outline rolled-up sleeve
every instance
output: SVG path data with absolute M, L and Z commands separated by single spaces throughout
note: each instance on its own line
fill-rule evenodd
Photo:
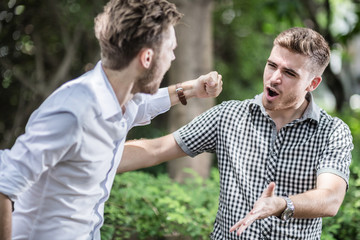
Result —
M 350 172 L 349 167 L 352 159 L 351 152 L 353 148 L 352 136 L 350 130 L 346 124 L 339 119 L 335 118 L 333 130 L 329 136 L 328 143 L 325 150 L 323 152 L 317 171 L 317 175 L 320 175 L 322 173 L 331 173 L 339 176 L 343 178 L 348 185 L 349 176 Z
M 74 114 L 67 112 L 50 112 L 43 113 L 35 112 L 27 125 L 25 133 L 18 138 L 11 149 L 2 151 L 0 157 L 0 192 L 8 196 L 14 202 L 19 195 L 25 191 L 35 182 L 40 178 L 41 174 L 51 167 L 57 164 L 63 158 L 65 154 L 69 154 L 69 151 L 76 149 L 76 144 L 79 134 L 78 120 Z
M 213 153 L 216 151 L 217 135 L 219 126 L 219 118 L 221 110 L 222 105 L 218 105 L 213 107 L 195 118 L 189 123 L 173 133 L 174 138 L 178 144 L 187 155 L 193 157 L 204 152 L 208 152 Z

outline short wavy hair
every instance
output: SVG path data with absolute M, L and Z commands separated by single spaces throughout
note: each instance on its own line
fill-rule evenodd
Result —
M 277 36 L 274 41 L 274 46 L 278 45 L 287 49 L 290 51 L 304 55 L 309 57 L 312 64 L 311 71 L 317 74 L 322 74 L 329 63 L 330 59 L 330 49 L 328 44 L 324 38 L 317 32 L 311 29 L 307 28 L 294 27 L 284 31 Z
M 104 6 L 104 11 L 95 18 L 95 35 L 99 42 L 101 53 L 102 64 L 106 67 L 115 70 L 120 70 L 129 65 L 129 64 L 142 48 L 147 47 L 152 48 L 156 51 L 160 46 L 162 42 L 163 34 L 171 25 L 175 25 L 181 19 L 182 14 L 178 12 L 175 5 L 165 0 L 111 0 Z

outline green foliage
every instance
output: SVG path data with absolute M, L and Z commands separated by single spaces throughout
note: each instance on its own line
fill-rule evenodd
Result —
M 25 124 L 30 115 L 51 92 L 61 84 L 82 74 L 92 66 L 100 57 L 98 44 L 95 38 L 93 28 L 95 15 L 101 11 L 107 0 L 76 0 L 42 1 L 30 0 L 24 1 L 6 0 L 0 2 L 0 92 L 1 112 L 5 113 L 0 115 L 0 147 L 10 147 L 17 136 L 23 133 Z
M 298 14 L 300 10 L 301 5 L 299 1 L 290 1 L 286 0 L 278 1 L 265 1 L 261 0 L 245 1 L 223 1 L 219 0 L 214 12 L 215 69 L 221 73 L 224 81 L 223 92 L 217 99 L 219 102 L 231 99 L 239 99 L 241 100 L 251 98 L 262 91 L 263 87 L 262 81 L 264 68 L 272 47 L 273 40 L 281 31 L 294 26 L 304 26 Z
M 161 239 L 166 236 L 177 236 L 188 237 L 192 239 L 207 239 L 212 230 L 217 209 L 219 192 L 219 177 L 217 169 L 213 169 L 210 178 L 205 180 L 193 174 L 193 178 L 187 180 L 184 184 L 180 184 L 171 180 L 166 174 L 161 174 L 156 177 L 150 174 L 142 172 L 129 172 L 116 176 L 113 188 L 109 199 L 105 208 L 105 221 L 102 231 L 102 239 L 106 240 L 113 239 L 129 239 L 132 235 L 140 239 Z M 189 169 L 189 173 L 193 173 Z

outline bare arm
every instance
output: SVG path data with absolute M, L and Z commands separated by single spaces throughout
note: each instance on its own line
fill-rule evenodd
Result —
M 213 71 L 194 80 L 190 80 L 182 83 L 179 85 L 183 88 L 184 94 L 186 99 L 195 98 L 193 97 L 200 98 L 212 98 L 216 97 L 221 93 L 222 89 L 222 76 L 215 71 Z M 172 106 L 180 102 L 178 96 L 176 92 L 176 87 L 177 86 L 173 85 L 168 87 L 169 94 L 171 103 L 171 107 Z
M 11 240 L 11 231 L 12 225 L 11 227 L 12 217 L 12 205 L 10 199 L 6 196 L 0 193 L 0 240 Z
M 118 173 L 139 169 L 156 165 L 166 161 L 181 157 L 186 155 L 180 148 L 171 134 L 160 138 L 148 140 L 149 139 L 144 139 L 129 141 L 125 143 L 124 151 L 122 157 L 122 159 L 118 167 L 117 172 Z M 194 80 L 191 80 L 181 83 L 185 97 L 188 99 L 196 97 L 200 98 L 217 97 L 222 90 L 222 76 L 215 72 L 211 72 Z M 171 104 L 172 105 L 178 104 L 180 102 L 177 94 L 175 85 L 173 85 L 168 87 Z
M 121 161 L 116 172 L 120 173 L 148 167 L 156 165 L 166 161 L 181 157 L 186 156 L 186 155 L 178 145 L 175 140 L 171 133 L 163 137 L 158 138 L 154 139 L 144 139 L 128 141 L 125 144 L 124 150 Z
M 347 186 L 345 181 L 340 177 L 336 175 L 329 173 L 324 173 L 319 175 L 317 179 L 317 188 L 313 190 L 306 192 L 302 194 L 292 196 L 291 198 L 294 203 L 295 207 L 294 217 L 299 218 L 308 218 L 327 217 L 331 217 L 336 215 L 343 201 L 346 191 Z
M 290 196 L 291 201 L 292 200 L 295 207 L 294 216 L 296 218 L 308 218 L 331 217 L 336 215 L 343 201 L 346 191 L 346 182 L 339 176 L 329 173 L 323 173 L 317 177 L 317 188 L 297 195 Z M 238 236 L 253 222 L 258 219 L 263 219 L 270 216 L 279 216 L 286 207 L 286 203 L 284 199 L 278 196 L 274 195 L 275 183 L 270 183 L 268 187 L 254 205 L 253 209 L 242 219 L 233 226 L 230 230 L 231 232 L 237 230 Z

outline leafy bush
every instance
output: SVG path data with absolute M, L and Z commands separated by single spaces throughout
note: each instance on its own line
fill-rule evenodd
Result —
M 165 174 L 161 174 L 156 177 L 148 173 L 140 172 L 129 172 L 116 176 L 112 192 L 105 208 L 105 221 L 102 231 L 102 239 L 106 240 L 113 239 L 129 239 L 132 235 L 140 239 L 162 239 L 167 236 L 178 236 L 187 237 L 190 239 L 208 239 L 212 229 L 217 209 L 219 192 L 219 177 L 217 169 L 213 169 L 209 179 L 204 180 L 194 174 L 194 178 L 187 180 L 184 184 L 180 184 L 173 181 Z

